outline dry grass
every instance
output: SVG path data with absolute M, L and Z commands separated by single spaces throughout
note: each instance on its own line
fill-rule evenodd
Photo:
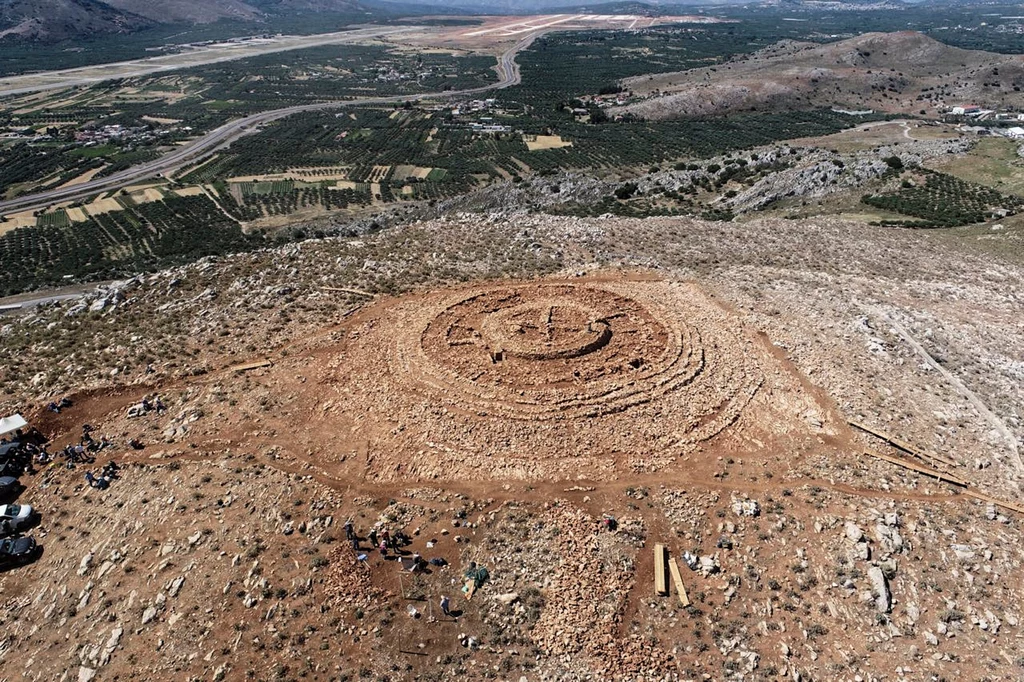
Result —
M 572 146 L 573 142 L 565 140 L 557 135 L 524 135 L 523 139 L 529 151 L 533 151 L 553 149 L 558 149 Z

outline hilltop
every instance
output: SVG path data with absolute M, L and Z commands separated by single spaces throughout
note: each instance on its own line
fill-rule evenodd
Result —
M 92 464 L 42 466 L 20 499 L 44 514 L 35 533 L 46 553 L 30 566 L 0 574 L 6 644 L 26 679 L 235 679 L 382 680 L 789 679 L 918 678 L 977 679 L 1022 636 L 1020 515 L 864 452 L 870 449 L 902 462 L 909 457 L 845 424 L 854 418 L 948 459 L 950 474 L 1003 499 L 1019 499 L 1024 474 L 1016 454 L 1021 399 L 1019 262 L 986 255 L 971 240 L 822 219 L 711 223 L 686 219 L 577 219 L 508 213 L 462 214 L 367 235 L 316 240 L 200 262 L 140 277 L 6 321 L 0 332 L 14 383 L 1 405 L 21 411 L 53 439 L 53 451 L 78 440 L 85 422 L 113 441 Z M 668 546 L 688 594 L 655 595 L 655 544 Z M 409 535 L 401 564 L 370 547 L 373 525 Z M 82 476 L 113 457 L 122 467 L 107 489 L 91 488 Z M 490 572 L 470 600 L 461 590 L 472 561 Z M 129 417 L 127 410 L 155 392 L 164 408 Z M 65 394 L 74 404 L 56 415 L 42 406 Z M 414 555 L 441 562 L 416 573 L 407 570 Z M 1019 676 L 1024 660 L 1006 661 L 1002 680 Z M 441 614 L 440 597 L 448 596 L 457 619 Z M 348 519 L 359 536 L 354 551 L 343 527 Z
M 950 47 L 920 33 L 907 31 L 896 33 L 870 33 L 847 40 L 825 44 L 785 41 L 723 64 L 685 71 L 626 79 L 624 86 L 647 99 L 616 110 L 650 119 L 661 119 L 756 110 L 786 110 L 814 107 L 836 107 L 859 110 L 868 108 L 893 113 L 935 113 L 935 109 L 979 100 L 989 107 L 1024 107 L 1024 68 L 1019 57 Z

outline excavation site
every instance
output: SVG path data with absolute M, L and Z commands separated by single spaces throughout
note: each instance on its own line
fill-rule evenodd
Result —
M 651 0 L 0 0 L 0 682 L 1022 682 L 1024 674 L 1024 15 L 1020 2 L 718 2 L 692 7 Z
M 353 439 L 361 455 L 345 463 L 344 474 L 375 482 L 427 480 L 614 480 L 671 469 L 734 425 L 738 434 L 755 429 L 762 420 L 794 422 L 795 412 L 814 409 L 793 378 L 784 376 L 763 342 L 750 337 L 733 318 L 690 283 L 610 277 L 589 279 L 512 282 L 440 291 L 391 301 L 359 311 L 347 321 L 340 344 L 316 350 L 315 405 L 309 405 L 299 451 L 325 452 L 335 440 Z M 283 366 L 269 373 L 269 380 L 292 370 Z M 304 459 L 317 467 L 319 453 Z
M 25 406 L 2 423 L 20 438 L 34 508 L 38 559 L 1 577 L 11 641 L 34 654 L 25 679 L 95 679 L 547 680 L 854 680 L 866 669 L 890 671 L 868 679 L 934 679 L 958 670 L 965 679 L 1015 679 L 1002 656 L 1019 636 L 1019 454 L 1000 415 L 1012 390 L 991 372 L 958 370 L 962 381 L 952 367 L 1003 366 L 1015 352 L 973 333 L 969 315 L 952 306 L 949 276 L 908 256 L 896 266 L 874 258 L 873 284 L 843 268 L 866 253 L 923 254 L 962 273 L 978 272 L 972 260 L 907 231 L 863 238 L 844 223 L 810 226 L 783 221 L 725 229 L 720 222 L 532 219 L 524 225 L 491 224 L 487 253 L 517 254 L 522 272 L 481 272 L 475 215 L 355 240 L 330 240 L 182 266 L 101 289 L 81 315 L 64 302 L 25 329 L 73 329 L 66 391 Z M 609 267 L 626 238 L 638 261 L 657 262 L 675 249 L 713 248 L 736 259 L 711 276 L 667 267 Z M 998 330 L 1016 319 L 996 269 L 984 281 L 962 278 L 955 293 Z M 381 250 L 460 275 L 388 293 L 365 272 L 401 262 L 374 260 Z M 78 364 L 91 337 L 103 343 L 97 371 Z M 40 381 L 41 344 L 20 359 Z M 746 256 L 747 249 L 778 249 L 767 265 Z

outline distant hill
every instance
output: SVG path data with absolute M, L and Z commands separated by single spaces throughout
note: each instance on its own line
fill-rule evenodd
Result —
M 253 6 L 270 15 L 293 13 L 332 13 L 339 14 L 362 13 L 371 13 L 377 11 L 368 5 L 354 0 L 247 0 L 248 4 Z
M 668 9 L 651 3 L 626 0 L 609 2 L 592 2 L 581 4 L 564 3 L 560 6 L 546 8 L 545 11 L 556 13 L 581 12 L 595 14 L 626 15 L 653 16 L 662 16 L 672 13 Z
M 0 0 L 0 40 L 50 43 L 115 34 L 126 34 L 163 24 L 188 25 L 207 24 L 221 20 L 234 20 L 264 25 L 271 24 L 276 17 L 318 13 L 340 15 L 370 15 L 379 12 L 355 0 Z
M 466 0 L 416 0 L 416 4 L 448 13 L 464 10 L 476 13 L 501 15 L 580 12 L 602 14 L 633 14 L 652 15 L 666 13 L 659 6 L 665 3 L 643 2 L 635 0 Z M 382 0 L 381 5 L 386 6 L 389 0 Z M 698 0 L 698 5 L 705 0 Z
M 0 0 L 0 39 L 10 41 L 57 42 L 82 36 L 134 32 L 152 25 L 152 20 L 96 0 Z
M 226 18 L 253 20 L 263 15 L 258 9 L 240 0 L 103 0 L 103 3 L 120 10 L 144 17 L 158 23 L 207 23 Z
M 658 74 L 627 79 L 623 85 L 639 95 L 652 95 L 651 99 L 615 110 L 619 113 L 630 113 L 649 119 L 664 119 L 757 110 L 770 111 L 830 107 L 898 113 L 935 113 L 936 109 L 974 102 L 984 107 L 1024 108 L 1024 64 L 1018 56 L 953 48 L 920 33 L 907 31 L 896 33 L 870 33 L 847 40 L 826 44 L 786 41 L 723 64 L 682 72 Z

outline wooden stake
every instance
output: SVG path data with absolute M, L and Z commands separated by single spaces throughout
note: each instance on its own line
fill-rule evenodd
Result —
M 668 595 L 668 587 L 666 573 L 667 553 L 665 545 L 659 543 L 654 545 L 655 573 L 655 592 L 659 595 Z
M 676 559 L 674 557 L 669 559 L 669 569 L 682 606 L 685 607 L 689 606 L 690 604 Z
M 888 443 L 896 448 L 914 456 L 951 467 L 958 467 L 957 463 L 936 453 L 920 451 L 905 442 L 885 433 L 854 420 L 848 420 L 849 424 Z
M 865 450 L 865 454 L 872 456 L 913 471 L 950 483 L 963 487 L 968 487 L 968 482 L 958 476 L 922 466 L 910 461 L 902 459 L 871 450 Z
M 357 289 L 342 287 L 322 286 L 321 289 L 328 291 L 333 291 L 374 298 L 375 295 L 371 293 Z
M 872 456 L 897 465 L 941 480 L 965 488 L 963 495 L 975 498 L 1018 513 L 1024 514 L 1024 507 L 1015 503 L 997 498 L 969 487 L 970 485 L 967 481 L 954 475 L 927 468 L 911 462 L 870 450 L 866 450 L 865 454 Z
M 273 362 L 268 359 L 245 364 L 236 365 L 228 369 L 228 371 L 235 372 L 241 372 L 272 366 Z
M 1014 503 L 999 499 L 977 491 L 968 489 L 963 493 L 966 495 L 1016 512 L 1024 514 L 1024 508 Z

